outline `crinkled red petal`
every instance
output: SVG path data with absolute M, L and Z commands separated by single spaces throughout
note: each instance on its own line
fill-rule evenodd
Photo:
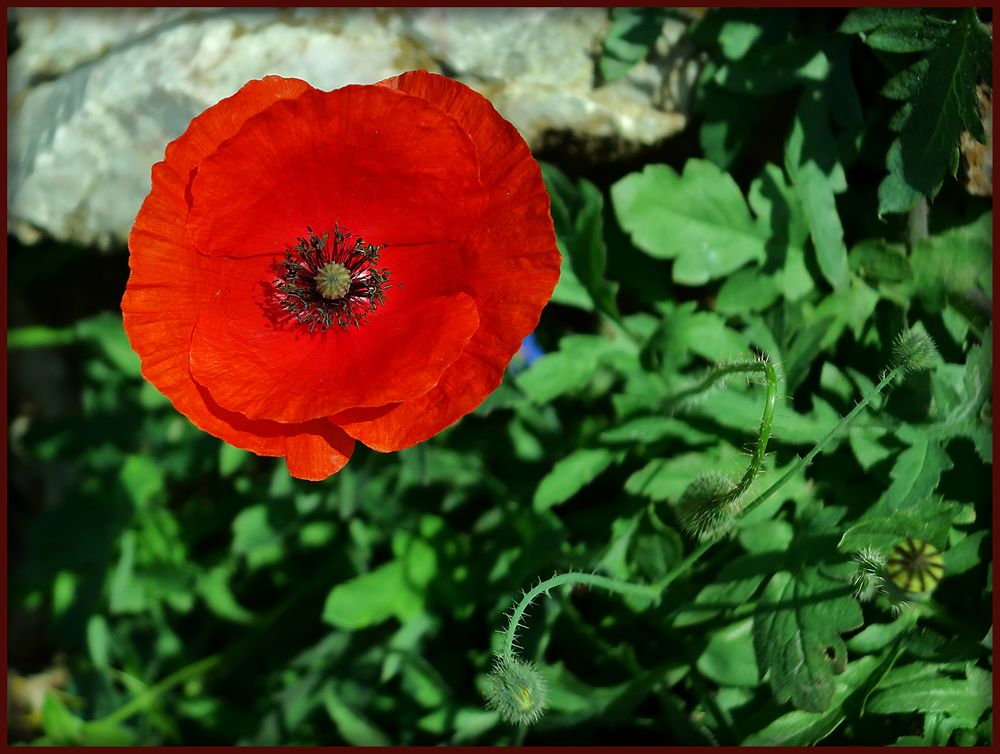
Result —
M 335 222 L 371 243 L 393 246 L 444 242 L 463 238 L 476 225 L 487 199 L 480 181 L 475 146 L 453 117 L 418 98 L 380 87 L 350 86 L 330 92 L 309 90 L 295 98 L 277 102 L 252 118 L 200 164 L 192 185 L 188 230 L 197 248 L 207 255 L 237 257 L 274 254 L 290 245 L 310 227 L 317 230 L 331 227 Z
M 185 182 L 190 182 L 194 172 L 206 157 L 214 152 L 222 142 L 232 137 L 250 117 L 256 115 L 280 100 L 293 99 L 313 88 L 303 80 L 273 76 L 267 76 L 262 79 L 249 81 L 236 94 L 222 100 L 193 119 L 184 134 L 167 146 L 165 160 Z
M 420 97 L 457 120 L 476 146 L 481 181 L 490 199 L 475 229 L 460 243 L 467 292 L 474 298 L 481 323 L 459 359 L 445 371 L 435 388 L 420 397 L 406 401 L 378 416 L 372 411 L 354 410 L 330 418 L 358 440 L 379 451 L 398 450 L 429 438 L 479 405 L 501 382 L 505 368 L 523 340 L 534 328 L 558 280 L 560 260 L 549 210 L 549 200 L 536 162 L 516 129 L 500 117 L 488 101 L 465 86 L 438 75 L 417 71 L 384 81 L 382 85 Z
M 212 294 L 213 304 L 200 315 L 191 343 L 191 374 L 221 406 L 253 418 L 295 423 L 325 417 L 349 408 L 382 405 L 419 396 L 436 386 L 443 371 L 459 357 L 478 324 L 476 305 L 467 294 L 428 295 L 419 275 L 400 274 L 404 288 L 387 291 L 385 302 L 356 328 L 336 325 L 312 331 L 279 306 L 273 293 L 274 260 L 260 257 L 222 260 L 227 269 L 226 278 Z
M 188 367 L 191 336 L 198 317 L 210 303 L 223 271 L 216 261 L 198 253 L 190 243 L 186 229 L 187 204 L 185 194 L 191 167 L 182 156 L 213 148 L 212 139 L 224 140 L 233 134 L 218 124 L 228 123 L 234 132 L 247 116 L 273 103 L 275 96 L 265 96 L 267 86 L 288 93 L 289 82 L 271 77 L 261 82 L 251 82 L 244 90 L 216 105 L 194 120 L 189 130 L 168 148 L 176 167 L 160 162 L 152 170 L 152 190 L 141 208 L 129 238 L 131 276 L 122 303 L 125 331 L 141 359 L 143 375 L 172 401 L 175 407 L 197 426 L 227 442 L 260 455 L 285 456 L 291 473 L 300 478 L 316 480 L 325 478 L 342 468 L 353 451 L 354 441 L 329 422 L 319 421 L 291 424 L 252 420 L 219 407 L 192 379 Z M 188 134 L 197 134 L 194 144 L 187 144 Z

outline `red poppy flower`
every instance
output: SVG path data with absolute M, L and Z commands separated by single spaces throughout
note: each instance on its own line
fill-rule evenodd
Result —
M 344 467 L 357 441 L 381 452 L 402 449 L 429 438 L 475 408 L 500 383 L 506 365 L 535 324 L 558 279 L 559 260 L 547 197 L 539 170 L 522 138 L 480 94 L 444 77 L 417 70 L 373 85 L 320 91 L 299 80 L 269 77 L 251 83 L 197 117 L 152 169 L 152 190 L 140 209 L 129 239 L 131 274 L 122 303 L 126 333 L 142 361 L 143 375 L 198 427 L 234 445 L 261 455 L 284 456 L 292 476 L 320 480 Z

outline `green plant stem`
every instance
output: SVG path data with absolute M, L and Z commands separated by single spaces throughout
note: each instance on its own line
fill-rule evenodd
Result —
M 649 586 L 636 584 L 594 574 L 575 572 L 569 572 L 556 575 L 541 582 L 524 594 L 512 613 L 505 634 L 505 640 L 501 657 L 508 662 L 513 660 L 517 629 L 520 625 L 525 612 L 529 605 L 541 594 L 563 585 L 576 584 L 603 588 L 616 593 L 629 594 L 648 599 L 651 595 Z
M 110 725 L 117 725 L 145 709 L 162 695 L 174 687 L 187 681 L 202 675 L 218 665 L 222 660 L 224 655 L 220 653 L 197 661 L 181 668 L 139 694 L 121 707 L 100 719 L 99 722 Z
M 887 372 L 881 381 L 846 415 L 817 443 L 809 453 L 795 461 L 785 474 L 747 505 L 742 512 L 743 517 L 759 506 L 790 479 L 805 467 L 809 465 L 813 460 L 835 436 L 876 398 L 890 384 L 904 371 L 902 366 L 897 366 Z

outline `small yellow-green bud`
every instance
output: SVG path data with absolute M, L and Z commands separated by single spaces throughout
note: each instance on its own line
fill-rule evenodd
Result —
M 506 722 L 518 725 L 529 725 L 537 721 L 543 714 L 547 706 L 547 690 L 544 678 L 533 663 L 524 661 L 515 656 L 510 661 L 499 658 L 491 671 L 486 678 L 484 693 L 487 708 L 496 711 L 501 719 Z
M 330 262 L 320 268 L 315 277 L 316 288 L 326 300 L 335 300 L 343 298 L 351 288 L 351 274 L 345 266 L 336 262 Z

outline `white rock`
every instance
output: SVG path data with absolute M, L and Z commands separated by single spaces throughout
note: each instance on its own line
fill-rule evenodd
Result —
M 337 9 L 262 9 L 19 9 L 14 12 L 21 46 L 10 59 L 8 84 L 9 138 L 8 146 L 9 230 L 28 243 L 43 235 L 74 243 L 110 247 L 122 244 L 150 183 L 150 166 L 163 157 L 164 148 L 203 109 L 236 91 L 245 81 L 268 74 L 299 77 L 324 90 L 352 83 L 370 83 L 416 67 L 453 75 L 481 92 L 537 147 L 549 131 L 568 132 L 581 139 L 600 137 L 635 146 L 654 143 L 684 128 L 686 104 L 683 89 L 696 72 L 686 58 L 670 55 L 677 45 L 664 43 L 684 25 L 668 21 L 658 50 L 621 80 L 595 89 L 595 60 L 608 23 L 605 9 Z

